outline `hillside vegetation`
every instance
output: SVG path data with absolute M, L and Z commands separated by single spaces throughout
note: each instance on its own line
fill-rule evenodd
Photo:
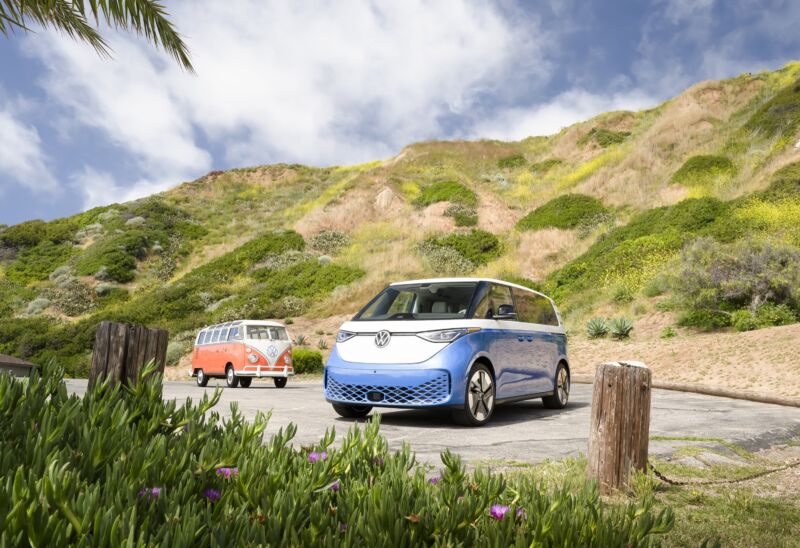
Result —
M 633 337 L 658 336 L 634 327 L 641 318 L 659 315 L 664 337 L 689 337 L 706 330 L 744 331 L 797 322 L 800 308 L 800 150 L 793 145 L 800 139 L 800 62 L 779 70 L 698 84 L 677 97 L 646 111 L 606 113 L 547 137 L 532 137 L 521 141 L 427 142 L 411 145 L 387 161 L 344 167 L 315 168 L 283 164 L 215 172 L 140 201 L 102 207 L 52 222 L 32 221 L 0 230 L 0 351 L 40 362 L 56 356 L 74 376 L 86 373 L 96 322 L 107 318 L 169 328 L 173 344 L 185 349 L 198 326 L 239 317 L 291 319 L 302 325 L 326 325 L 302 334 L 332 345 L 332 330 L 325 318 L 353 313 L 386 283 L 400 279 L 445 274 L 494 276 L 518 281 L 550 293 L 561 307 L 573 337 L 581 337 L 587 320 L 596 317 L 624 317 L 634 321 Z

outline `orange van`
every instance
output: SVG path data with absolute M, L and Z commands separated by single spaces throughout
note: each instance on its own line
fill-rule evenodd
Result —
M 206 327 L 198 333 L 194 345 L 190 375 L 196 377 L 197 386 L 205 387 L 209 378 L 225 378 L 228 387 L 234 388 L 240 385 L 245 388 L 250 386 L 253 378 L 272 377 L 276 388 L 283 388 L 286 384 L 289 376 L 294 376 L 291 339 L 284 325 L 277 322 L 252 320 L 238 320 Z

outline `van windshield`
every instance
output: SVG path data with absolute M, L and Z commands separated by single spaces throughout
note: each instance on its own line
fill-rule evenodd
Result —
M 247 339 L 264 340 L 278 340 L 287 341 L 289 338 L 286 329 L 282 327 L 268 326 L 247 326 Z
M 384 290 L 353 319 L 357 321 L 397 320 L 419 320 L 458 319 L 465 318 L 477 286 L 477 282 L 439 283 L 409 284 L 390 286 Z

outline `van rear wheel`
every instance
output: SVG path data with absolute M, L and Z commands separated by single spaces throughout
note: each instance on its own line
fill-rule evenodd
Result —
M 229 388 L 237 388 L 240 379 L 235 374 L 234 370 L 232 366 L 228 366 L 226 370 L 226 383 Z
M 274 377 L 273 380 L 274 384 L 276 388 L 283 388 L 286 386 L 288 379 L 287 377 Z
M 372 406 L 342 405 L 344 404 L 331 404 L 335 412 L 345 418 L 362 418 L 366 416 L 371 412 Z
M 199 387 L 203 387 L 207 386 L 208 382 L 208 378 L 205 374 L 203 370 L 204 369 L 198 369 L 196 372 L 196 380 L 197 384 Z

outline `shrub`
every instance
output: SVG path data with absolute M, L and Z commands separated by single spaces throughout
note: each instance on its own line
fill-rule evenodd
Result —
M 604 338 L 609 332 L 609 326 L 605 318 L 599 317 L 595 317 L 587 322 L 586 329 L 587 336 L 591 339 Z
M 754 314 L 749 309 L 741 309 L 743 310 L 738 310 L 732 313 L 731 318 L 731 325 L 738 331 L 743 332 L 758 329 L 758 322 Z
M 496 258 L 502 254 L 502 245 L 494 234 L 478 229 L 474 229 L 467 233 L 455 233 L 447 236 L 425 240 L 424 245 L 419 248 L 423 255 L 431 255 L 431 249 L 436 247 L 452 249 L 465 259 L 474 265 L 483 265 Z
M 341 231 L 333 230 L 325 230 L 318 233 L 312 237 L 310 243 L 312 248 L 326 255 L 336 255 L 340 250 L 349 245 L 351 241 L 349 236 Z
M 50 300 L 44 297 L 38 297 L 33 300 L 27 305 L 26 314 L 32 316 L 41 314 L 45 309 L 49 307 L 51 303 Z
M 675 329 L 671 326 L 666 326 L 661 330 L 660 337 L 662 339 L 668 339 L 673 338 L 677 336 L 677 333 Z
M 69 244 L 58 244 L 45 240 L 36 245 L 22 250 L 8 268 L 6 274 L 8 278 L 23 285 L 33 281 L 46 280 L 51 273 L 57 268 L 64 265 L 74 253 L 73 245 Z
M 686 247 L 682 253 L 680 266 L 671 282 L 673 293 L 682 300 L 684 308 L 691 311 L 732 311 L 747 306 L 753 313 L 764 303 L 783 304 L 795 310 L 800 306 L 800 251 L 793 247 L 781 244 L 748 240 L 729 244 L 721 244 L 710 238 L 701 238 Z
M 459 203 L 472 206 L 476 206 L 478 201 L 475 193 L 470 189 L 458 182 L 454 181 L 444 181 L 434 183 L 423 188 L 413 203 L 418 206 L 424 207 L 434 203 L 446 201 L 454 203 Z
M 626 304 L 632 302 L 634 298 L 634 293 L 628 286 L 624 285 L 620 285 L 615 288 L 612 298 L 613 302 L 617 304 Z
M 786 199 L 797 199 L 800 195 L 800 161 L 786 165 L 775 172 L 767 189 L 755 195 L 769 201 L 782 201 Z
M 550 158 L 542 161 L 531 164 L 530 168 L 532 173 L 545 173 L 557 166 L 563 164 L 563 160 L 556 158 Z
M 35 246 L 46 238 L 46 222 L 39 220 L 32 220 L 8 227 L 4 229 L 0 233 L 0 240 L 5 246 L 18 248 Z
M 323 370 L 323 363 L 322 354 L 317 351 L 305 348 L 294 347 L 292 351 L 293 366 L 296 373 L 300 374 L 313 373 L 321 373 Z M 298 334 L 298 338 L 303 336 Z
M 583 146 L 593 141 L 603 148 L 606 148 L 623 142 L 630 136 L 630 132 L 615 131 L 603 128 L 594 127 L 577 141 L 578 146 Z
M 284 269 L 299 263 L 304 262 L 313 258 L 311 253 L 291 249 L 282 253 L 268 256 L 261 262 L 254 266 L 254 268 L 265 268 L 271 270 L 279 270 Z
M 564 229 L 576 228 L 585 223 L 594 221 L 608 212 L 600 201 L 592 197 L 579 194 L 564 194 L 548 202 L 531 212 L 520 220 L 517 225 L 518 230 L 536 230 L 549 227 Z
M 189 352 L 191 351 L 192 345 L 184 341 L 172 341 L 167 345 L 166 358 L 166 365 L 177 365 L 180 359 Z
M 426 240 L 418 244 L 415 249 L 422 257 L 429 268 L 433 271 L 440 274 L 465 274 L 475 270 L 475 264 L 465 258 L 455 249 L 448 247 L 443 247 L 436 244 L 434 240 Z
M 95 307 L 94 297 L 92 290 L 76 278 L 70 277 L 62 277 L 58 284 L 48 290 L 47 295 L 53 304 L 64 314 L 72 317 L 81 315 L 87 313 Z
M 697 310 L 688 310 L 681 315 L 678 319 L 678 325 L 684 327 L 692 327 L 708 331 L 727 327 L 731 325 L 731 317 L 729 313 L 721 311 Z
M 626 318 L 622 317 L 617 317 L 610 320 L 609 325 L 609 329 L 612 337 L 619 340 L 628 338 L 634 326 L 632 322 Z
M 444 215 L 450 217 L 454 218 L 456 226 L 476 226 L 478 221 L 477 211 L 472 207 L 458 203 L 454 203 L 445 210 Z
M 736 169 L 734 165 L 727 157 L 710 155 L 700 155 L 689 158 L 674 174 L 671 179 L 671 183 L 681 184 L 687 186 L 704 186 L 713 183 L 714 181 L 726 179 L 731 177 L 736 174 Z
M 525 158 L 522 154 L 514 154 L 502 158 L 498 160 L 497 164 L 500 169 L 512 169 L 525 166 L 527 162 Z
M 755 313 L 748 309 L 737 310 L 731 314 L 731 323 L 737 331 L 748 331 L 768 327 L 786 325 L 797 322 L 797 316 L 794 311 L 784 304 L 777 305 L 770 303 L 764 303 L 758 307 Z
M 222 392 L 202 396 L 198 403 L 164 402 L 159 377 L 128 390 L 104 386 L 89 391 L 83 398 L 68 395 L 54 367 L 27 384 L 7 375 L 0 376 L 0 422 L 2 474 L 0 485 L 0 541 L 5 545 L 64 546 L 68 545 L 279 546 L 430 546 L 444 544 L 459 546 L 648 546 L 673 527 L 674 517 L 669 509 L 654 510 L 652 498 L 613 504 L 603 501 L 594 485 L 585 480 L 550 485 L 532 475 L 502 476 L 483 471 L 468 471 L 459 458 L 447 452 L 442 454 L 441 480 L 433 484 L 427 467 L 417 465 L 408 446 L 391 452 L 375 418 L 363 428 L 355 424 L 336 447 L 332 431 L 310 448 L 291 443 L 296 430 L 293 424 L 266 437 L 267 416 L 259 412 L 250 422 L 234 407 L 228 420 L 213 410 Z

